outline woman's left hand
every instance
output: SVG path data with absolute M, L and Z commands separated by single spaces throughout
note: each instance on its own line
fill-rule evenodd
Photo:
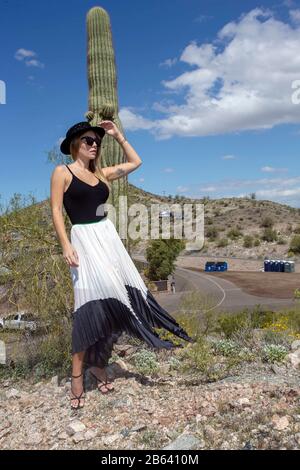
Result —
M 97 125 L 104 128 L 106 133 L 110 135 L 115 138 L 117 138 L 120 134 L 120 132 L 118 128 L 115 124 L 115 123 L 109 120 L 106 120 L 99 122 Z

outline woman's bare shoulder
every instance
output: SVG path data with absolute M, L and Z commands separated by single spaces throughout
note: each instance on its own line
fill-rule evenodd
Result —
M 66 165 L 62 164 L 58 164 L 54 169 L 52 173 L 52 179 L 63 179 L 64 181 L 68 178 L 67 174 L 69 173 L 66 167 Z

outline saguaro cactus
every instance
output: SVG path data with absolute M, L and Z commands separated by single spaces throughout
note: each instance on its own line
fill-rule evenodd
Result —
M 88 110 L 85 114 L 86 119 L 93 125 L 97 125 L 100 120 L 112 120 L 125 136 L 118 114 L 119 109 L 118 105 L 117 82 L 116 66 L 109 15 L 102 7 L 92 7 L 87 14 L 87 58 L 89 91 Z M 102 167 L 110 166 L 121 163 L 125 161 L 124 154 L 122 148 L 115 139 L 108 135 L 105 134 L 101 150 L 101 157 Z M 127 195 L 128 183 L 127 176 L 111 181 L 111 191 L 108 202 L 115 207 L 117 216 L 116 223 L 116 227 L 118 230 L 119 214 L 119 197 L 123 195 Z M 122 241 L 128 249 L 128 238 Z

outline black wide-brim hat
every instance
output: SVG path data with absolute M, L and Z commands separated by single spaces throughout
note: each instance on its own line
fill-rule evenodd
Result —
M 82 134 L 89 130 L 92 130 L 97 133 L 100 137 L 102 139 L 105 134 L 105 130 L 103 127 L 97 126 L 91 126 L 89 122 L 87 121 L 77 123 L 70 128 L 68 130 L 65 138 L 62 142 L 60 146 L 60 150 L 63 154 L 68 155 L 70 155 L 70 144 L 74 137 L 77 137 Z

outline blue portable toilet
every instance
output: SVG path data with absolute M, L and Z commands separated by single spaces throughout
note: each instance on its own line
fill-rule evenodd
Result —
M 291 266 L 289 261 L 286 261 L 285 263 L 284 270 L 285 268 L 285 272 L 291 272 Z
M 274 264 L 273 267 L 274 265 L 274 270 L 275 272 L 279 272 L 280 270 L 280 261 L 278 260 L 274 260 Z
M 228 266 L 226 261 L 221 261 L 223 262 L 217 262 L 216 265 L 216 270 L 219 271 L 227 271 Z
M 295 262 L 294 261 L 290 261 L 291 268 L 291 272 L 295 272 Z
M 216 263 L 211 261 L 207 261 L 205 265 L 205 271 L 207 272 L 216 271 Z
M 264 262 L 264 271 L 266 272 L 270 271 L 270 261 L 269 259 L 265 259 Z
M 272 272 L 273 272 L 273 270 L 274 260 L 270 260 L 269 263 L 269 271 Z
M 289 261 L 285 262 L 285 272 L 295 272 L 295 262 L 293 261 Z
M 285 267 L 285 263 L 284 260 L 280 260 L 280 272 L 284 272 L 285 268 L 284 270 Z

